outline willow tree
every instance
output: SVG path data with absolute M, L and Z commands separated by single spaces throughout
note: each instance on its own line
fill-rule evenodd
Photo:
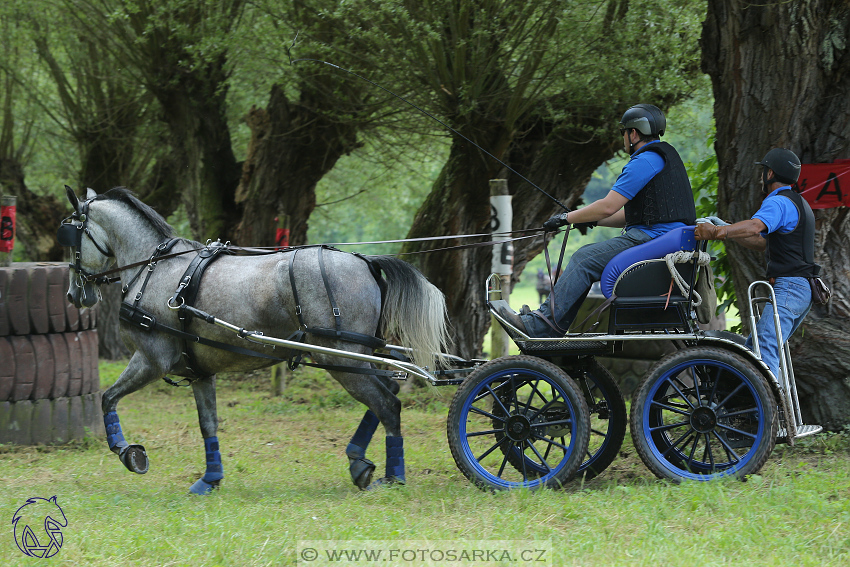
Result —
M 214 237 L 228 238 L 239 217 L 233 199 L 240 174 L 240 166 L 234 155 L 227 112 L 228 66 L 229 38 L 244 6 L 244 0 L 63 0 L 78 28 L 94 41 L 93 56 L 114 61 L 132 77 L 131 86 L 151 94 L 159 104 L 159 117 L 166 133 L 162 142 L 168 149 L 158 165 L 158 178 L 149 189 L 159 191 L 148 197 L 162 214 L 168 215 L 182 204 L 185 208 L 193 235 L 199 239 Z
M 665 4 L 619 0 L 595 3 L 554 1 L 512 2 L 504 0 L 412 1 L 381 3 L 380 31 L 394 38 L 398 53 L 391 59 L 403 62 L 403 76 L 413 88 L 412 99 L 443 119 L 451 128 L 451 149 L 443 170 L 417 215 L 409 234 L 410 238 L 487 232 L 490 223 L 489 180 L 508 174 L 494 156 L 536 182 L 544 190 L 571 207 L 577 202 L 592 172 L 617 150 L 616 120 L 627 107 L 638 102 L 653 102 L 663 107 L 689 94 L 690 80 L 699 72 L 697 42 L 699 14 L 692 2 Z M 490 266 L 490 251 L 483 247 L 449 252 L 436 252 L 417 256 L 424 273 L 445 292 L 458 350 L 464 357 L 478 354 L 489 319 L 483 305 L 482 286 Z M 511 174 L 515 228 L 537 227 L 559 208 L 557 204 Z M 542 240 L 518 246 L 517 274 L 528 257 L 540 250 Z M 449 238 L 437 244 L 410 244 L 405 251 L 418 252 L 461 243 Z
M 251 138 L 235 199 L 243 211 L 235 236 L 240 244 L 269 245 L 273 243 L 274 216 L 287 215 L 290 220 L 290 244 L 306 244 L 309 218 L 316 206 L 315 186 L 335 165 L 339 158 L 362 146 L 364 135 L 379 125 L 391 111 L 381 104 L 384 99 L 364 81 L 322 61 L 364 72 L 374 58 L 373 44 L 356 39 L 357 27 L 369 24 L 361 14 L 339 13 L 337 0 L 314 0 L 310 2 L 280 2 L 276 0 L 265 0 L 251 4 L 239 32 L 254 34 L 258 40 L 241 48 L 234 83 L 242 87 L 257 86 L 257 77 L 263 77 L 262 86 L 269 83 L 267 104 L 263 107 L 252 107 L 245 119 L 251 130 Z
M 843 0 L 805 0 L 758 5 L 738 0 L 709 0 L 702 40 L 704 70 L 711 76 L 715 98 L 716 146 L 719 169 L 718 203 L 720 214 L 732 221 L 747 219 L 756 211 L 762 198 L 757 185 L 758 169 L 752 165 L 772 147 L 787 147 L 799 155 L 803 163 L 824 163 L 850 156 L 850 6 Z M 837 208 L 816 210 L 816 262 L 823 267 L 823 274 L 833 287 L 834 297 L 828 306 L 815 306 L 792 341 L 792 356 L 805 419 L 835 429 L 850 423 L 850 281 L 850 209 Z M 727 246 L 740 311 L 746 313 L 746 288 L 751 281 L 764 278 L 764 255 L 736 246 Z

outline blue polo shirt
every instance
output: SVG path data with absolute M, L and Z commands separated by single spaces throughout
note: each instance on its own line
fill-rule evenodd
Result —
M 795 204 L 789 199 L 785 197 L 776 195 L 781 191 L 790 189 L 790 186 L 784 186 L 778 188 L 770 193 L 764 200 L 760 208 L 751 218 L 761 220 L 768 229 L 760 234 L 764 237 L 768 234 L 778 231 L 781 234 L 786 234 L 792 232 L 796 227 L 799 221 L 799 212 Z
M 665 167 L 665 161 L 661 154 L 651 151 L 645 151 L 635 156 L 633 156 L 625 166 L 611 189 L 631 200 Z M 658 223 L 651 226 L 643 225 L 631 225 L 630 228 L 638 228 L 652 238 L 658 237 L 675 228 L 686 226 L 680 222 L 673 223 Z M 653 140 L 646 145 L 657 143 L 659 140 Z

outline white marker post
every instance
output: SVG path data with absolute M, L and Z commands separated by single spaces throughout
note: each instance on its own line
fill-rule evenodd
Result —
M 509 233 L 512 229 L 512 198 L 508 191 L 507 179 L 495 179 L 490 181 L 491 229 L 492 233 Z M 491 273 L 499 274 L 501 281 L 502 299 L 509 303 L 511 287 L 511 277 L 513 269 L 513 248 L 510 234 L 493 236 L 493 240 L 500 242 L 492 247 Z M 510 338 L 498 322 L 491 315 L 491 360 L 509 355 Z

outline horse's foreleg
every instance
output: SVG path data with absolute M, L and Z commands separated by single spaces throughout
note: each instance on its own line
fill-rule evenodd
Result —
M 202 495 L 210 494 L 212 490 L 218 487 L 223 477 L 223 470 L 217 435 L 218 420 L 216 406 L 215 375 L 193 382 L 192 386 L 198 412 L 200 428 L 204 441 L 206 460 L 206 470 L 204 475 L 190 487 L 190 493 Z
M 149 463 L 145 448 L 141 445 L 129 444 L 124 437 L 116 409 L 119 401 L 128 394 L 137 390 L 163 375 L 157 369 L 149 365 L 148 360 L 138 351 L 131 359 L 125 369 L 113 385 L 108 388 L 102 395 L 102 408 L 109 449 L 117 454 L 127 469 L 138 474 L 143 474 L 148 471 Z

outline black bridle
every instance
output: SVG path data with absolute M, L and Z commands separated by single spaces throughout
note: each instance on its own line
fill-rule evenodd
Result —
M 62 220 L 57 231 L 57 240 L 62 247 L 73 248 L 73 262 L 68 265 L 73 269 L 79 278 L 86 283 L 91 282 L 97 284 L 108 283 L 109 279 L 97 274 L 92 274 L 81 267 L 81 246 L 84 233 L 88 237 L 101 254 L 107 257 L 115 257 L 111 250 L 97 242 L 88 227 L 88 211 L 91 199 L 80 203 L 79 210 Z

